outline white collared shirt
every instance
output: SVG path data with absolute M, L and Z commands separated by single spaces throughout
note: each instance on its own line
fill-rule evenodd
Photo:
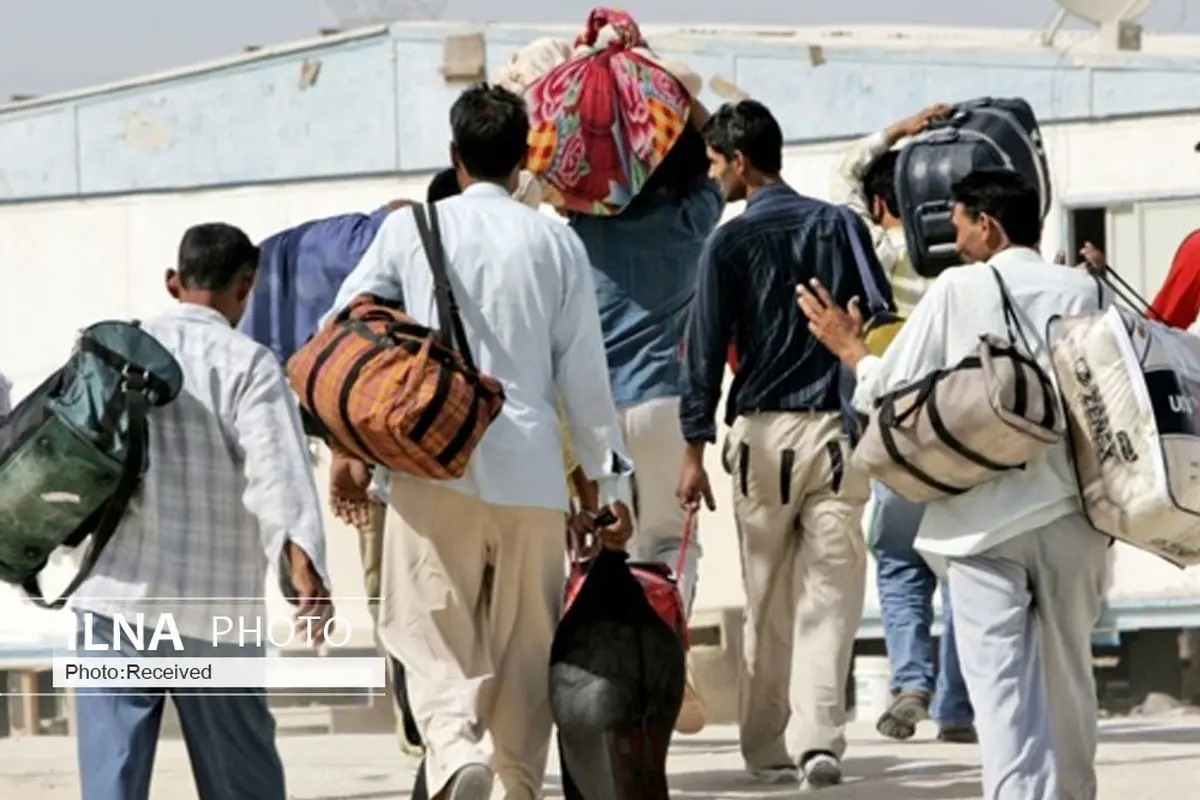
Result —
M 285 540 L 292 540 L 309 555 L 327 587 L 323 516 L 294 395 L 273 352 L 232 328 L 227 319 L 211 308 L 181 303 L 161 316 L 141 323 L 178 361 L 184 377 L 182 393 L 167 406 L 151 410 L 149 418 L 149 471 L 92 574 L 70 600 L 71 607 L 104 615 L 171 612 L 181 635 L 213 642 L 214 616 L 262 618 L 268 566 L 276 565 Z
M 487 503 L 564 510 L 568 507 L 561 433 L 556 407 L 556 391 L 561 391 L 577 460 L 589 478 L 600 481 L 601 503 L 618 497 L 615 477 L 633 470 L 622 441 L 609 381 L 591 268 L 582 242 L 568 226 L 511 198 L 501 186 L 477 182 L 458 195 L 436 203 L 447 269 L 476 367 L 502 382 L 507 396 L 504 407 L 479 444 L 462 478 L 437 484 L 477 497 Z M 390 213 L 360 263 L 342 285 L 333 308 L 322 321 L 322 326 L 360 294 L 369 293 L 393 300 L 403 296 L 407 312 L 421 325 L 434 326 L 438 318 L 431 274 L 411 208 Z M 397 473 L 396 479 L 422 480 Z
M 1087 313 L 1109 305 L 1112 292 L 1086 271 L 1048 264 L 1035 250 L 1013 247 L 994 256 L 989 263 L 954 267 L 941 274 L 922 298 L 883 357 L 868 356 L 858 365 L 854 406 L 868 414 L 877 397 L 940 369 L 948 368 L 975 351 L 980 335 L 989 333 L 1007 337 L 998 285 L 989 266 L 994 266 L 1004 280 L 1022 323 L 1022 329 L 1047 375 L 1054 379 L 1045 338 L 1050 318 Z M 1081 508 L 1076 480 L 1065 440 L 1022 470 L 1010 472 L 958 496 L 928 502 L 915 546 L 924 552 L 942 556 L 959 557 L 977 554 Z

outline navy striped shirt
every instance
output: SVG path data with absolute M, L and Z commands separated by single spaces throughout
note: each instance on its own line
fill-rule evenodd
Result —
M 710 236 L 701 255 L 697 289 L 686 332 L 680 417 L 684 436 L 689 443 L 716 442 L 715 416 L 721 395 L 728 343 L 735 341 L 739 356 L 739 368 L 726 404 L 726 425 L 746 413 L 780 411 L 839 411 L 838 359 L 808 332 L 807 322 L 796 303 L 795 286 L 817 277 L 843 307 L 857 294 L 865 311 L 865 293 L 850 240 L 851 226 L 864 243 L 864 253 L 877 285 L 891 305 L 890 289 L 885 273 L 875 257 L 866 228 L 857 216 L 845 214 L 840 207 L 801 195 L 785 184 L 765 186 L 754 192 L 743 213 L 720 227 Z

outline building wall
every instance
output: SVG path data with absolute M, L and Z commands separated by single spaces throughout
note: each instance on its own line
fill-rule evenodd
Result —
M 144 316 L 158 312 L 170 302 L 161 282 L 183 229 L 196 221 L 219 219 L 235 223 L 257 239 L 307 219 L 354 210 L 368 210 L 395 197 L 423 198 L 427 176 L 288 184 L 222 190 L 148 194 L 0 206 L 0 269 L 4 270 L 6 291 L 0 292 L 0 367 L 15 381 L 15 399 L 30 390 L 68 355 L 76 330 L 98 318 Z M 1065 208 L 1072 205 L 1113 205 L 1114 264 L 1146 295 L 1158 286 L 1175 245 L 1191 227 L 1200 226 L 1200 155 L 1191 152 L 1200 124 L 1200 114 L 1089 124 L 1050 125 L 1045 129 L 1057 201 L 1048 222 L 1043 251 L 1051 255 L 1065 238 Z M 736 607 L 744 603 L 730 505 L 731 485 L 711 452 L 709 465 L 719 509 L 703 516 L 700 528 L 705 553 L 697 598 L 698 608 Z M 1200 570 L 1181 571 L 1121 545 L 1114 550 L 1115 564 L 1110 599 L 1115 606 L 1138 604 L 1143 610 L 1190 596 L 1200 598 Z M 362 596 L 355 533 L 328 519 L 333 578 L 340 607 L 360 629 L 367 618 Z M 794 186 L 813 195 L 827 196 L 830 178 L 847 143 L 789 147 L 784 174 Z M 0 636 L 13 626 L 36 630 L 55 623 L 53 618 L 30 611 L 0 615 Z M 869 581 L 866 635 L 878 629 L 874 580 Z M 0 609 L 16 602 L 16 593 L 0 586 Z
M 446 23 L 379 27 L 73 95 L 0 108 L 0 201 L 77 196 L 418 172 L 435 169 L 447 161 L 448 107 L 465 84 L 442 76 L 444 42 L 450 36 L 483 33 L 488 75 L 501 66 L 516 49 L 540 35 L 575 36 L 576 28 L 462 25 Z M 942 32 L 687 31 L 648 27 L 647 37 L 665 56 L 689 64 L 707 83 L 718 77 L 764 101 L 777 112 L 789 141 L 806 142 L 849 136 L 879 127 L 935 101 L 955 101 L 983 95 L 1025 97 L 1045 122 L 1186 109 L 1200 91 L 1200 59 L 1134 54 L 1093 56 L 1073 45 L 1039 49 L 1031 38 L 969 48 L 975 32 Z M 701 100 L 714 106 L 722 99 L 708 87 Z

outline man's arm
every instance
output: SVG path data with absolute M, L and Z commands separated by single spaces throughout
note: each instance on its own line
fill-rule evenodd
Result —
M 563 228 L 564 240 L 559 249 L 563 287 L 562 307 L 552 329 L 551 337 L 554 377 L 570 429 L 572 448 L 579 466 L 590 480 L 596 481 L 600 504 L 605 505 L 620 499 L 618 481 L 632 473 L 634 466 L 626 451 L 611 390 L 590 263 L 582 241 L 568 228 Z
M 869 414 L 879 396 L 900 386 L 921 378 L 933 371 L 946 367 L 947 336 L 946 323 L 952 312 L 950 298 L 951 288 L 945 272 L 929 289 L 916 306 L 882 357 L 866 356 L 853 366 L 856 374 L 856 386 L 853 402 L 855 409 L 864 414 Z
M 715 415 L 720 401 L 728 348 L 733 328 L 733 294 L 729 271 L 722 263 L 722 253 L 728 240 L 723 228 L 718 228 L 707 241 L 700 256 L 696 293 L 688 319 L 684 343 L 680 414 L 680 420 L 685 441 L 690 445 L 702 446 L 716 441 Z
M 1196 231 L 1185 238 L 1178 250 L 1165 281 L 1150 306 L 1150 319 L 1163 321 L 1170 326 L 1183 330 L 1190 328 L 1200 314 L 1200 231 Z
M 831 179 L 830 194 L 831 202 L 848 207 L 867 221 L 871 222 L 871 213 L 869 199 L 865 194 L 864 179 L 871 166 L 894 145 L 888 128 L 857 140 L 850 145 Z
M 243 452 L 246 484 L 243 496 L 244 505 L 258 520 L 264 551 L 270 564 L 277 564 L 285 543 L 291 542 L 306 554 L 326 587 L 330 584 L 325 564 L 325 535 L 319 497 L 309 461 L 309 455 L 294 396 L 277 361 L 269 351 L 262 349 L 252 364 L 236 401 L 234 427 L 238 445 Z
M 407 245 L 418 235 L 414 218 L 410 210 L 387 215 L 370 245 L 354 269 L 341 284 L 332 307 L 320 320 L 320 327 L 324 326 L 351 303 L 355 297 L 364 294 L 372 294 L 390 300 L 402 300 L 402 287 L 400 279 L 401 260 L 410 249 Z

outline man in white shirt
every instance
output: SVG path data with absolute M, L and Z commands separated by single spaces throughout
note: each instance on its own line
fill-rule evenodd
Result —
M 294 396 L 273 352 L 233 329 L 244 312 L 258 266 L 259 251 L 241 230 L 218 222 L 194 226 L 182 236 L 176 268 L 167 272 L 167 291 L 180 302 L 168 312 L 141 323 L 178 361 L 184 378 L 180 397 L 149 415 L 149 466 L 143 484 L 91 574 L 69 602 L 94 641 L 112 647 L 107 655 L 210 658 L 226 656 L 263 657 L 266 648 L 252 636 L 218 636 L 217 615 L 266 631 L 264 591 L 267 566 L 287 562 L 301 615 L 313 615 L 316 634 L 332 616 L 325 563 L 323 517 Z M 283 768 L 275 745 L 275 724 L 263 689 L 192 688 L 171 692 L 188 748 L 199 796 L 235 800 L 286 800 Z M 82 689 L 77 693 L 78 745 L 83 800 L 147 800 L 166 693 L 163 689 Z M 151 653 L 134 649 L 126 636 L 114 637 L 113 615 L 132 620 L 143 613 L 151 631 L 162 614 L 171 614 L 184 648 L 181 653 L 165 640 Z
M 955 612 L 958 650 L 976 714 L 983 764 L 983 795 L 990 800 L 1094 800 L 1097 791 L 1094 764 L 1097 736 L 1097 703 L 1092 667 L 1091 632 L 1101 610 L 1109 540 L 1090 526 L 1083 515 L 1065 440 L 1032 463 L 955 497 L 928 503 L 915 547 L 945 561 Z M 858 374 L 855 408 L 868 413 L 877 397 L 939 369 L 949 368 L 974 350 L 981 334 L 1007 335 L 994 270 L 1000 274 L 1015 304 L 1024 332 L 1044 369 L 1050 370 L 1046 329 L 1053 317 L 1094 312 L 1112 301 L 1104 286 L 1085 271 L 1048 265 L 1036 251 L 1042 231 L 1037 192 L 1015 173 L 991 170 L 974 173 L 953 187 L 958 251 L 969 264 L 944 272 L 929 289 L 883 358 L 870 356 L 860 338 L 861 318 L 853 301 L 849 314 L 833 304 L 823 286 L 797 287 L 799 301 L 814 334 Z
M 610 390 L 591 271 L 582 242 L 570 228 L 512 198 L 527 147 L 528 121 L 524 102 L 504 89 L 480 85 L 465 90 L 451 109 L 452 158 L 463 193 L 435 204 L 448 271 L 470 348 L 479 369 L 503 382 L 507 400 L 459 480 L 435 482 L 395 473 L 389 492 L 389 517 L 384 545 L 379 632 L 382 644 L 405 664 L 410 704 L 426 750 L 424 777 L 429 796 L 454 800 L 486 800 L 497 782 L 510 800 L 540 798 L 552 725 L 549 701 L 549 652 L 562 604 L 565 577 L 564 536 L 568 500 L 555 395 L 561 392 L 577 461 L 589 478 L 598 482 L 599 502 L 612 508 L 619 522 L 602 533 L 613 541 L 629 537 L 629 510 L 618 501 L 619 479 L 632 474 Z M 363 293 L 404 300 L 408 313 L 424 326 L 437 323 L 432 276 L 411 209 L 390 214 L 360 264 L 344 283 L 327 320 Z

